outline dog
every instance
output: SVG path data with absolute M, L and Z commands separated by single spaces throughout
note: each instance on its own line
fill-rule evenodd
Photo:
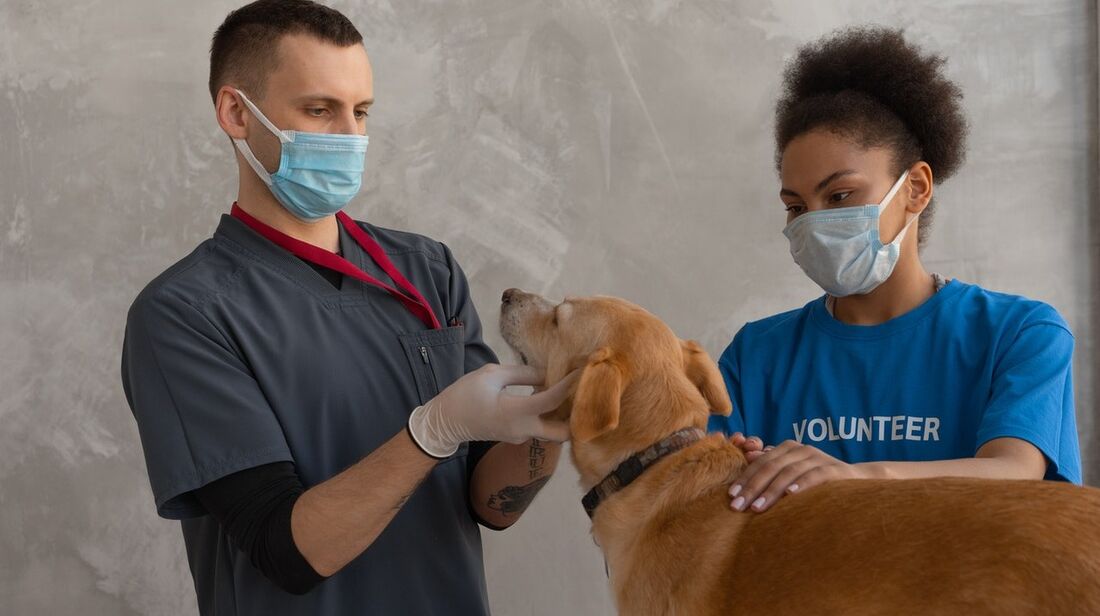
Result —
M 731 404 L 716 365 L 696 342 L 680 340 L 660 319 L 626 300 L 609 297 L 568 298 L 560 304 L 511 288 L 502 295 L 501 334 L 524 363 L 544 369 L 550 386 L 578 368 L 582 371 L 571 398 L 547 417 L 567 421 L 571 432 L 571 459 L 579 474 L 595 540 L 604 553 L 617 610 L 623 615 L 832 614 L 854 615 L 945 614 L 1100 614 L 1100 490 L 1055 482 L 956 478 L 836 481 L 785 496 L 764 514 L 731 510 L 727 489 L 748 463 L 742 450 L 721 435 L 702 436 L 709 413 L 730 414 Z

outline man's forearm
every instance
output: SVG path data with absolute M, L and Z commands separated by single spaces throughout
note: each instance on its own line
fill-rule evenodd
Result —
M 351 467 L 303 493 L 294 504 L 291 516 L 291 528 L 294 541 L 300 552 L 314 569 L 323 576 L 333 575 L 370 546 L 438 461 L 424 454 L 412 441 L 406 431 L 402 431 Z
M 528 507 L 534 497 L 549 479 L 556 467 L 562 448 L 560 443 L 533 439 L 518 445 L 500 443 L 492 447 L 479 462 L 474 472 L 470 486 L 472 507 L 481 519 L 493 527 L 504 528 L 514 523 Z

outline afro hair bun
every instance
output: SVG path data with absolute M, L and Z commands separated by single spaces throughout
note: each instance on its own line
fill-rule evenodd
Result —
M 923 53 L 920 48 L 906 41 L 901 30 L 876 27 L 855 27 L 842 30 L 801 48 L 785 69 L 782 94 L 777 105 L 776 140 L 779 155 L 793 138 L 813 128 L 824 126 L 843 130 L 864 129 L 863 140 L 878 141 L 884 129 L 890 132 L 887 124 L 897 125 L 895 120 L 882 121 L 880 117 L 893 114 L 909 134 L 886 139 L 888 143 L 910 142 L 916 146 L 916 155 L 929 164 L 938 180 L 947 179 L 955 173 L 964 160 L 967 123 L 961 108 L 962 93 L 959 87 L 943 75 L 944 58 L 940 55 Z M 853 100 L 864 102 L 861 114 Z

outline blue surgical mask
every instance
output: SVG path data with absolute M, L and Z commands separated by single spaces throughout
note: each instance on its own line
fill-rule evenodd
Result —
M 304 221 L 311 222 L 334 214 L 342 209 L 360 190 L 368 139 L 366 135 L 317 133 L 278 129 L 240 90 L 236 90 L 245 104 L 261 123 L 281 141 L 281 155 L 278 170 L 271 175 L 259 162 L 244 139 L 233 139 L 235 145 L 258 176 L 269 188 L 274 196 L 291 214 Z
M 910 213 L 905 225 L 892 242 L 884 244 L 880 241 L 879 228 L 881 214 L 889 205 L 909 174 L 906 170 L 879 204 L 830 209 L 804 213 L 787 225 L 783 232 L 790 242 L 790 250 L 794 260 L 810 278 L 832 296 L 840 297 L 870 293 L 890 277 L 899 259 L 902 242 L 909 228 L 919 215 Z

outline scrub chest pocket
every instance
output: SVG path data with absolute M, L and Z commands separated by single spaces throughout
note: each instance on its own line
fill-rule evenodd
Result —
M 424 404 L 434 397 L 442 390 L 465 374 L 465 326 L 459 326 L 413 332 L 399 335 L 399 339 L 408 361 L 415 381 L 420 404 Z M 463 444 L 451 459 L 464 456 L 468 449 L 467 444 Z

